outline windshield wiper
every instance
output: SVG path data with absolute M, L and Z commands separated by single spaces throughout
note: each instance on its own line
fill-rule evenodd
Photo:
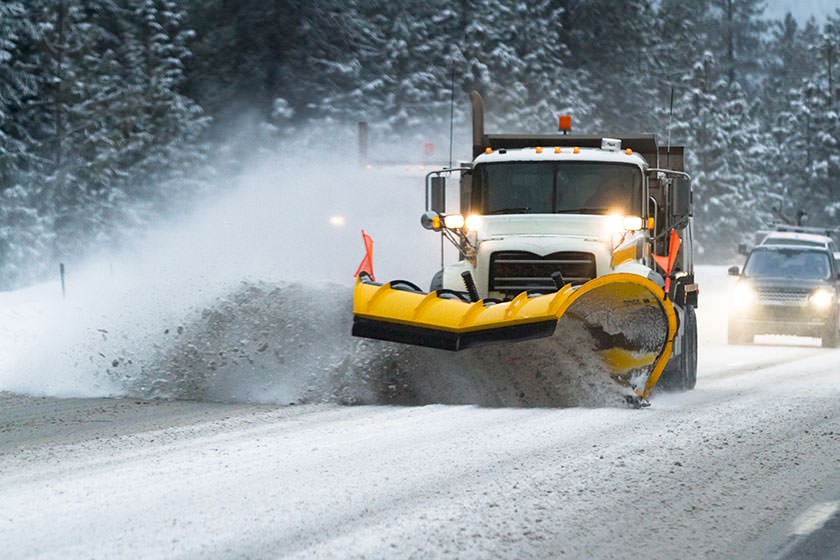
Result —
M 606 207 L 583 207 L 579 208 L 559 210 L 555 213 L 562 214 L 605 214 L 609 212 L 610 208 Z
M 531 208 L 529 207 L 511 207 L 507 208 L 504 208 L 491 211 L 486 214 L 517 214 L 526 213 L 530 212 Z

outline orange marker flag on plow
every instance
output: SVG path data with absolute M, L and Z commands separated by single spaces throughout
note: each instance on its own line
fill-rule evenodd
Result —
M 366 253 L 354 274 L 354 277 L 358 276 L 360 272 L 365 272 L 370 276 L 371 280 L 375 282 L 375 277 L 373 271 L 373 239 L 363 230 L 361 230 Z
M 658 265 L 662 268 L 666 275 L 665 282 L 665 291 L 667 294 L 670 290 L 670 275 L 677 257 L 677 254 L 681 244 L 681 239 L 673 229 L 672 229 L 670 233 L 668 253 L 666 256 L 653 255 L 653 258 Z

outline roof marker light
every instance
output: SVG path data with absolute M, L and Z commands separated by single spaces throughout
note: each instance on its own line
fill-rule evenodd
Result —
M 485 150 L 485 154 L 491 154 L 493 150 L 492 149 L 491 147 L 487 147 Z
M 561 153 L 561 150 L 559 146 L 555 146 L 554 149 L 554 153 Z
M 628 155 L 632 155 L 633 152 L 632 149 L 628 148 L 625 151 L 626 154 Z
M 579 154 L 580 152 L 580 148 L 576 146 L 576 147 L 573 148 L 573 153 L 575 154 Z
M 542 154 L 542 148 L 541 146 L 537 146 L 536 149 L 536 153 L 540 154 L 541 152 Z

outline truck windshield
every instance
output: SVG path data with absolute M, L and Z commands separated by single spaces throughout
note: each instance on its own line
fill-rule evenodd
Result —
M 641 215 L 642 205 L 642 174 L 640 169 L 633 165 L 585 161 L 581 162 L 517 162 L 484 164 L 477 169 L 473 176 L 472 204 L 474 208 L 485 214 L 522 213 L 560 213 Z
M 811 279 L 829 279 L 830 269 L 829 255 L 823 251 L 816 251 L 799 248 L 759 248 L 752 251 L 744 266 L 744 275 L 752 277 L 785 277 Z

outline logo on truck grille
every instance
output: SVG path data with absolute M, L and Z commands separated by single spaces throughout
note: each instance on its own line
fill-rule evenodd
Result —
M 523 291 L 551 291 L 557 289 L 551 277 L 552 273 L 559 271 L 566 282 L 578 285 L 596 277 L 595 254 L 583 252 L 558 252 L 543 256 L 521 251 L 502 251 L 491 254 L 490 261 L 489 290 L 513 295 Z

